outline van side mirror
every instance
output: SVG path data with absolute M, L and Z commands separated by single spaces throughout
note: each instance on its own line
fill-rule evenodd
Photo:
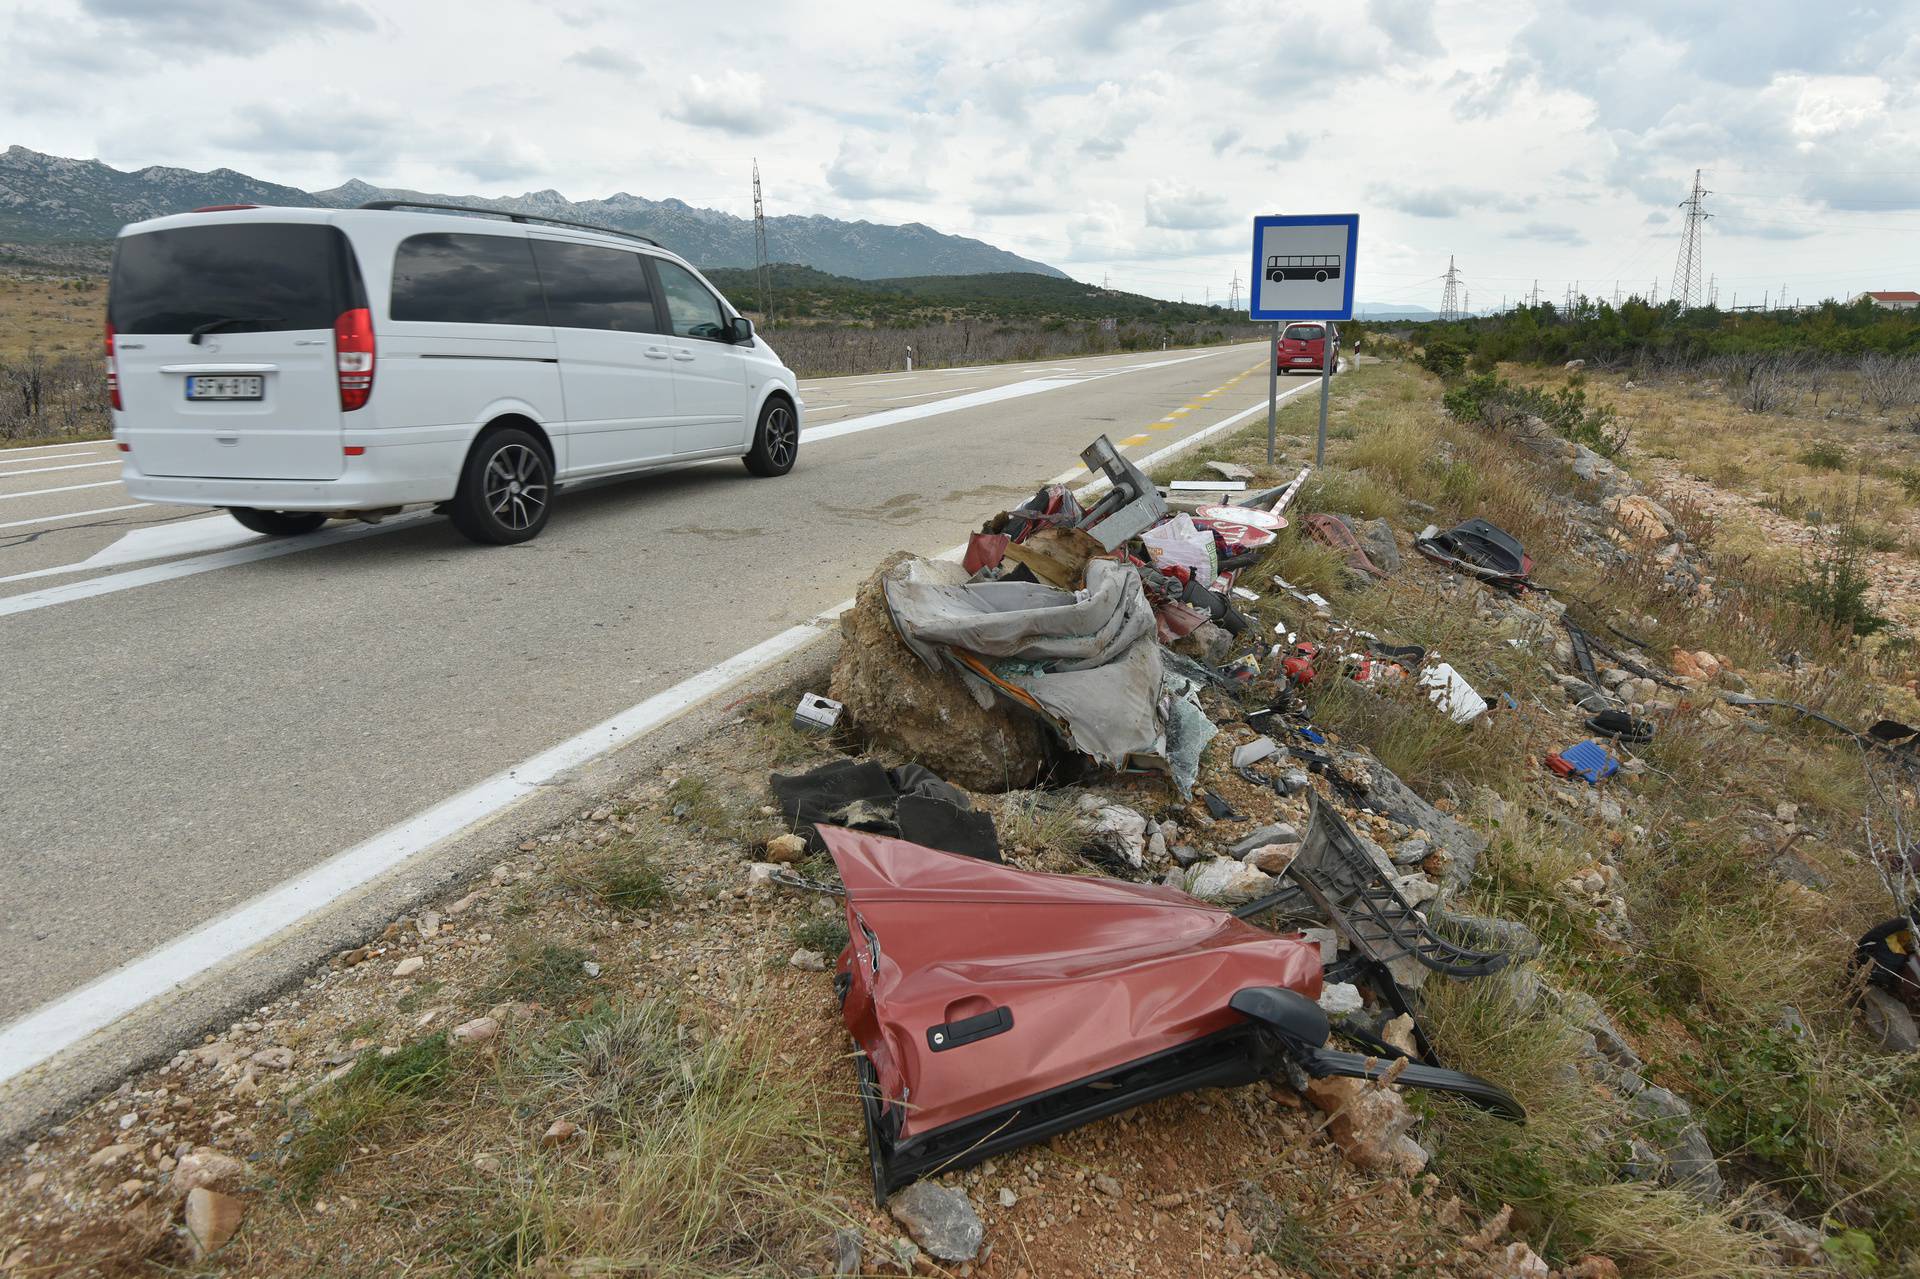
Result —
M 751 321 L 743 316 L 736 316 L 731 319 L 729 327 L 729 336 L 731 341 L 737 344 L 743 344 L 752 340 L 753 334 L 753 327 Z

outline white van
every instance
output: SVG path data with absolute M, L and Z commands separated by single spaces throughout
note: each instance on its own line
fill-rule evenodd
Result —
M 587 479 L 737 455 L 755 476 L 785 475 L 796 461 L 802 412 L 795 375 L 693 266 L 641 236 L 537 218 L 392 201 L 350 210 L 225 206 L 128 225 L 116 240 L 105 343 L 115 442 L 126 455 L 122 481 L 136 500 L 227 508 L 249 530 L 281 535 L 309 532 L 331 517 L 377 518 L 411 504 L 435 504 L 472 540 L 508 544 L 533 538 L 546 522 L 554 490 Z

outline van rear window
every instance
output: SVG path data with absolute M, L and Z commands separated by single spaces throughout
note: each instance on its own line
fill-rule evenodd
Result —
M 396 251 L 389 315 L 395 321 L 414 321 L 547 326 L 549 319 L 529 241 L 524 236 L 452 233 L 431 233 L 407 237 Z
M 334 227 L 311 223 L 218 223 L 125 236 L 116 242 L 109 292 L 109 319 L 118 334 L 182 334 L 218 322 L 223 333 L 331 329 L 342 311 L 364 304 L 345 237 Z

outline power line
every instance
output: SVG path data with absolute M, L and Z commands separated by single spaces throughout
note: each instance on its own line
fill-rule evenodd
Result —
M 1697 169 L 1690 196 L 1678 206 L 1686 210 L 1686 219 L 1673 280 L 1673 291 L 1683 310 L 1699 304 L 1704 298 L 1701 282 L 1702 260 L 1702 233 L 1705 221 L 1713 215 L 1704 212 L 1704 197 L 1710 193 L 1701 184 L 1702 171 Z

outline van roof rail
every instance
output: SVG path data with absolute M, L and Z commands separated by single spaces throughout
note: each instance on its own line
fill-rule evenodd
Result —
M 365 210 L 423 209 L 504 217 L 518 224 L 539 223 L 580 229 L 638 240 L 653 246 L 665 248 L 658 241 L 635 232 L 542 215 L 518 213 L 476 206 L 409 200 L 376 200 L 363 203 L 356 207 Z

